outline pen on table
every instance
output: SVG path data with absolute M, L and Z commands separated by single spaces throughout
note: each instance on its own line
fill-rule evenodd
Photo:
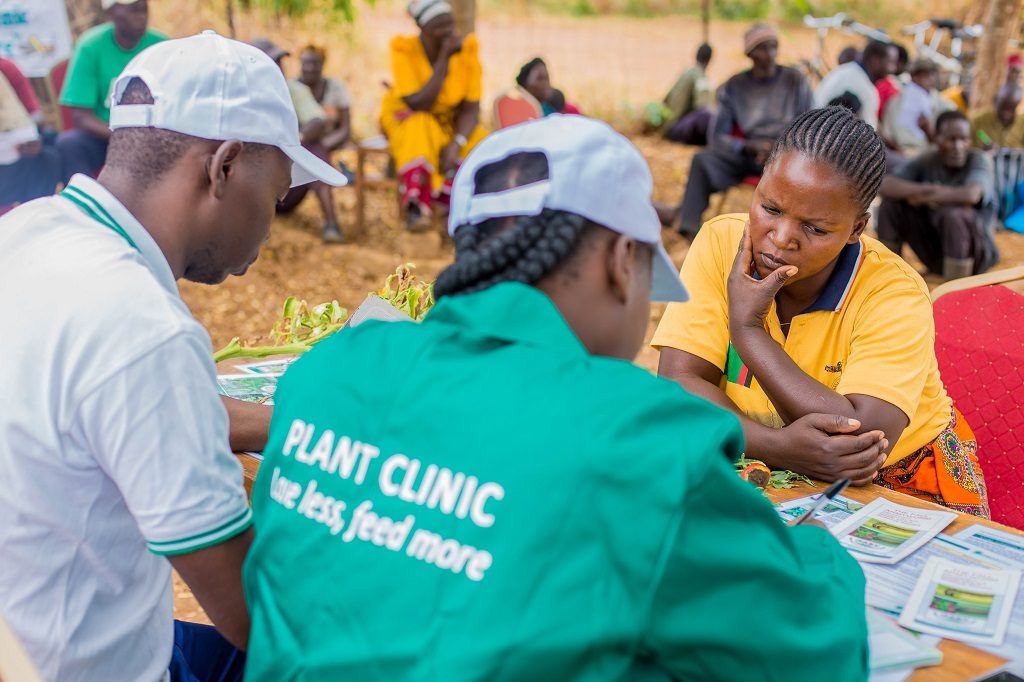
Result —
M 847 478 L 836 480 L 825 492 L 821 494 L 809 510 L 802 516 L 790 524 L 794 526 L 802 524 L 823 508 L 846 488 L 851 480 Z

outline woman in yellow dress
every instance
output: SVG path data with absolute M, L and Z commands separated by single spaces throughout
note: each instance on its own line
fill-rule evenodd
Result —
M 407 212 L 407 226 L 411 228 L 427 223 L 435 205 L 446 208 L 450 199 L 451 183 L 459 163 L 486 134 L 480 125 L 481 68 L 479 58 L 479 44 L 474 33 L 462 38 L 457 35 L 450 5 L 443 0 L 413 0 L 407 10 L 420 28 L 419 35 L 393 37 L 390 46 L 392 87 L 382 102 L 381 125 L 389 141 L 401 182 L 402 203 Z

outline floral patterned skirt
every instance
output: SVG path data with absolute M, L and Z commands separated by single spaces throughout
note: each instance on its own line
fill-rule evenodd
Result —
M 990 519 L 990 514 L 984 477 L 977 459 L 977 443 L 973 432 L 961 413 L 954 406 L 949 424 L 932 442 L 898 461 L 879 470 L 876 483 L 890 489 L 945 506 L 954 510 Z

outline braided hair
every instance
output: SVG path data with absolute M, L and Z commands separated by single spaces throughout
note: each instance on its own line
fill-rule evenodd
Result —
M 799 152 L 815 160 L 827 163 L 847 179 L 854 197 L 863 211 L 867 211 L 877 193 L 886 170 L 885 153 L 883 143 L 873 128 L 858 118 L 844 106 L 829 106 L 824 108 L 809 110 L 798 116 L 789 124 L 774 144 L 766 165 L 770 165 L 780 154 L 791 151 Z
M 434 294 L 437 299 L 450 295 L 466 294 L 480 291 L 502 282 L 519 282 L 532 285 L 569 263 L 587 234 L 596 230 L 596 224 L 576 214 L 545 208 L 539 215 L 489 219 L 475 226 L 460 225 L 454 233 L 455 261 L 438 276 L 434 286 Z M 548 164 L 546 156 L 540 152 L 521 152 L 478 169 L 474 179 L 475 194 L 485 194 L 522 186 L 548 178 Z

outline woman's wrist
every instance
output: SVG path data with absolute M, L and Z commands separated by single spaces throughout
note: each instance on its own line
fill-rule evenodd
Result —
M 737 352 L 742 358 L 744 354 L 748 353 L 751 346 L 760 342 L 772 339 L 762 325 L 729 322 L 730 339 Z
M 748 418 L 744 419 L 744 433 L 746 441 L 746 457 L 761 460 L 771 468 L 786 468 L 785 463 L 780 460 L 780 453 L 785 450 L 781 443 L 782 429 L 770 427 Z

